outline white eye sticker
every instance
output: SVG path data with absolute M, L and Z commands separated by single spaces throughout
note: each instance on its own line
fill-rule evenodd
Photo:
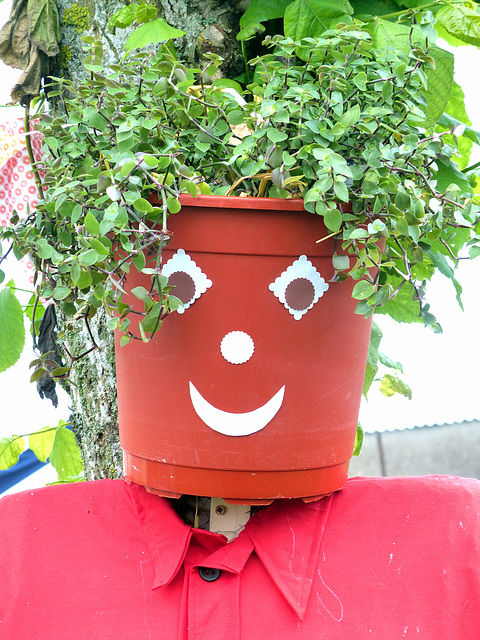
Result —
M 165 264 L 162 269 L 162 274 L 168 278 L 168 285 L 175 287 L 171 293 L 181 300 L 183 305 L 176 310 L 181 314 L 193 304 L 208 288 L 212 286 L 212 281 L 206 277 L 206 276 L 191 258 L 187 255 L 183 249 L 179 249 Z
M 274 282 L 269 285 L 269 288 L 294 318 L 296 320 L 300 320 L 302 316 L 308 312 L 329 287 L 322 276 L 304 254 L 302 255 L 279 276 Z

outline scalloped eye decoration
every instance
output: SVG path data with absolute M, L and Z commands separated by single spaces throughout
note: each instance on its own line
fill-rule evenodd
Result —
M 294 318 L 296 320 L 300 320 L 314 305 L 329 287 L 322 276 L 304 254 L 286 269 L 274 282 L 269 285 L 269 288 Z
M 176 288 L 171 293 L 182 301 L 183 305 L 177 309 L 178 313 L 183 314 L 206 290 L 212 286 L 212 282 L 201 270 L 183 249 L 179 249 L 165 264 L 162 269 L 162 275 L 168 277 L 168 284 Z

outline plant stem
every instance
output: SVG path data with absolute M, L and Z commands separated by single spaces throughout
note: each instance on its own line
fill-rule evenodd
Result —
M 25 108 L 24 124 L 25 134 L 26 147 L 30 162 L 33 174 L 38 193 L 40 199 L 43 199 L 43 192 L 41 180 L 34 156 L 31 142 L 30 133 L 30 101 L 27 101 Z

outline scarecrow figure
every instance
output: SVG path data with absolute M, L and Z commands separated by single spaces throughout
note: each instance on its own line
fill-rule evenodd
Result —
M 319 235 L 302 232 L 302 225 L 318 224 L 315 217 L 295 211 L 279 212 L 288 221 L 294 215 L 297 234 L 286 233 L 287 247 L 264 248 L 265 235 L 277 237 L 276 225 L 249 222 L 251 202 L 243 202 L 240 227 L 228 232 L 226 224 L 236 213 L 223 208 L 220 216 L 209 199 L 197 210 L 188 203 L 172 223 L 173 238 L 164 257 L 164 270 L 184 306 L 166 320 L 156 339 L 147 345 L 138 341 L 117 350 L 121 442 L 125 453 L 125 478 L 55 486 L 5 497 L 0 503 L 0 637 L 18 640 L 140 640 L 148 638 L 230 640 L 274 639 L 478 640 L 480 629 L 480 488 L 478 480 L 447 477 L 345 479 L 354 439 L 361 385 L 352 372 L 363 371 L 369 323 L 353 313 L 348 290 L 345 301 L 329 283 L 331 266 L 314 241 Z M 223 245 L 229 233 L 237 245 L 235 252 Z M 195 245 L 202 234 L 210 244 L 205 250 Z M 349 310 L 353 326 L 345 324 L 342 313 Z M 327 318 L 333 319 L 333 335 L 327 327 Z

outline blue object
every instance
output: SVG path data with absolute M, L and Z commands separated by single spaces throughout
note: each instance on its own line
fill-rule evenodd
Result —
M 41 468 L 47 464 L 38 460 L 32 450 L 28 449 L 21 454 L 17 463 L 9 469 L 0 471 L 0 494 Z

